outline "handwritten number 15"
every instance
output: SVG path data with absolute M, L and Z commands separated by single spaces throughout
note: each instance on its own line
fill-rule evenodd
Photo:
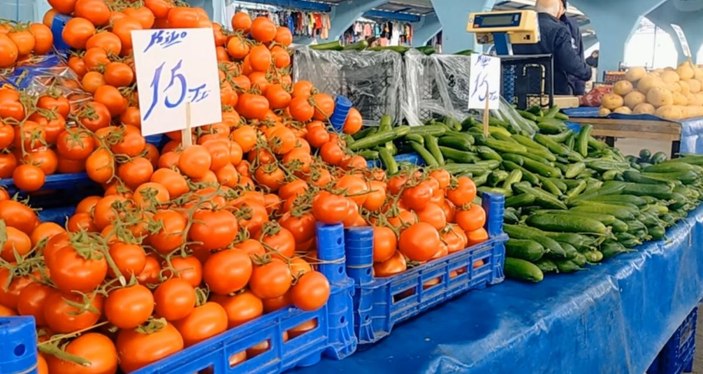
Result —
M 171 79 L 168 85 L 164 90 L 160 90 L 160 82 L 165 62 L 160 65 L 155 71 L 150 86 L 152 89 L 152 101 L 145 115 L 144 120 L 148 119 L 161 100 L 160 95 L 170 89 L 176 83 L 180 84 L 180 94 L 175 101 L 171 101 L 167 94 L 164 100 L 164 105 L 168 108 L 174 108 L 181 104 L 185 98 L 187 89 L 187 83 L 185 78 L 182 74 L 178 72 L 182 66 L 182 60 L 177 63 L 175 67 L 170 70 Z

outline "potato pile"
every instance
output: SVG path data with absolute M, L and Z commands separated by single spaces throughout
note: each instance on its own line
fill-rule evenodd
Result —
M 641 67 L 633 67 L 626 72 L 625 79 L 614 83 L 613 92 L 605 95 L 602 100 L 599 114 L 604 117 L 611 113 L 632 114 L 651 114 L 669 120 L 680 120 L 693 117 L 703 116 L 703 69 L 689 62 L 685 62 L 676 68 L 659 69 L 649 72 Z

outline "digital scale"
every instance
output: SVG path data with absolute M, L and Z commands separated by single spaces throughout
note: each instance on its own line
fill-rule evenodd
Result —
M 476 34 L 478 44 L 494 44 L 498 55 L 512 55 L 512 44 L 537 44 L 540 40 L 539 26 L 537 12 L 530 10 L 514 10 L 510 11 L 495 11 L 471 13 L 468 20 L 467 31 Z

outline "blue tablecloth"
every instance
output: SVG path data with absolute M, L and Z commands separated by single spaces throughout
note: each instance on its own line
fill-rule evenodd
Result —
M 511 281 L 483 290 L 472 292 L 395 328 L 388 338 L 342 361 L 323 360 L 319 365 L 298 372 L 321 373 L 460 373 L 626 373 L 643 374 L 671 335 L 703 296 L 703 249 L 695 243 L 703 243 L 703 208 L 699 208 L 686 220 L 669 230 L 666 241 L 647 244 L 635 252 L 619 256 L 605 263 L 574 274 L 547 277 L 541 284 L 533 285 Z
M 703 154 L 703 118 L 693 118 L 676 122 L 681 125 L 682 132 L 680 142 L 680 153 L 692 153 Z M 595 107 L 581 107 L 577 108 L 563 109 L 564 113 L 575 118 L 599 118 L 598 114 L 599 108 Z M 653 115 L 626 115 L 614 113 L 606 118 L 620 119 L 649 120 L 663 120 Z

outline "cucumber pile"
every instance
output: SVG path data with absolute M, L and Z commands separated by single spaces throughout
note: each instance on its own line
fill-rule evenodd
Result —
M 450 119 L 432 122 L 420 127 L 391 127 L 390 118 L 384 118 L 379 128 L 367 129 L 350 141 L 349 147 L 370 159 L 380 159 L 391 175 L 400 168 L 392 157 L 397 153 L 416 151 L 428 166 L 444 168 L 453 174 L 471 176 L 481 192 L 500 193 L 506 195 L 505 230 L 510 238 L 506 245 L 506 276 L 535 283 L 541 281 L 546 273 L 571 273 L 619 254 L 627 252 L 646 241 L 664 239 L 667 228 L 684 218 L 703 200 L 703 156 L 688 156 L 666 161 L 666 156 L 643 150 L 639 157 L 623 156 L 620 151 L 591 136 L 592 126 L 585 125 L 577 132 L 569 130 L 565 122 L 566 118 L 556 107 L 545 112 L 535 108 L 519 114 L 538 132 L 532 136 L 520 127 L 496 118 L 490 119 L 489 136 L 484 136 L 482 124 L 472 118 L 460 122 Z

